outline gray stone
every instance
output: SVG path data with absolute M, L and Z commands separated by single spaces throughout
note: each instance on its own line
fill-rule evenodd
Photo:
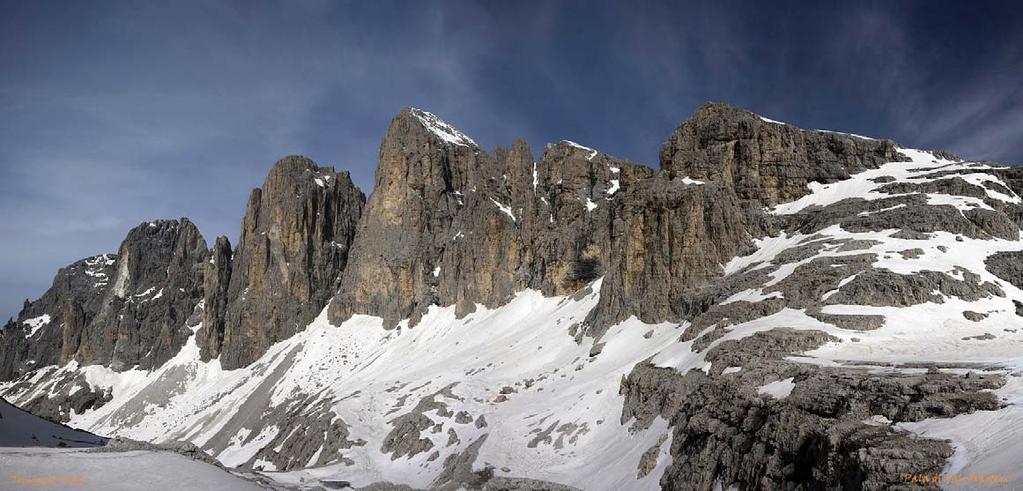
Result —
M 988 317 L 988 314 L 971 311 L 963 311 L 963 315 L 966 319 L 974 322 L 978 322 Z

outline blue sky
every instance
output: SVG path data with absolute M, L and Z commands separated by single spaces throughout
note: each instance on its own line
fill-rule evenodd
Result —
M 390 118 L 404 106 L 418 106 L 440 115 L 488 148 L 525 137 L 537 153 L 545 142 L 568 139 L 655 167 L 658 144 L 703 101 L 719 99 L 806 128 L 824 128 L 891 138 L 907 146 L 948 149 L 968 158 L 1023 163 L 1023 8 L 1012 2 L 580 2 L 360 2 L 0 1 L 0 270 L 0 315 L 15 315 L 24 297 L 37 297 L 48 287 L 57 268 L 94 253 L 114 252 L 129 228 L 147 219 L 189 216 L 210 242 L 219 234 L 236 238 L 247 195 L 277 158 L 296 152 L 351 171 L 357 184 L 370 193 L 379 141 Z

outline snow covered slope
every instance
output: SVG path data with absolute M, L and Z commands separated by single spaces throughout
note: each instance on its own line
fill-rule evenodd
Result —
M 433 309 L 415 329 L 384 330 L 379 318 L 357 317 L 335 328 L 321 315 L 306 331 L 276 346 L 250 368 L 222 371 L 217 361 L 201 363 L 193 340 L 168 364 L 153 372 L 133 371 L 118 373 L 99 367 L 65 366 L 60 371 L 83 371 L 90 383 L 111 389 L 113 399 L 98 410 L 75 416 L 70 424 L 109 434 L 151 441 L 189 440 L 210 451 L 227 466 L 248 465 L 268 472 L 285 468 L 294 471 L 274 477 L 283 481 L 334 477 L 360 485 L 386 480 L 424 487 L 436 482 L 450 456 L 471 452 L 477 456 L 466 465 L 490 463 L 496 475 L 540 479 L 590 488 L 616 482 L 625 487 L 656 487 L 657 472 L 636 481 L 636 466 L 645 452 L 667 436 L 667 424 L 663 421 L 644 432 L 632 433 L 619 420 L 622 405 L 617 386 L 634 364 L 673 343 L 681 331 L 678 325 L 646 326 L 633 320 L 616 327 L 603 338 L 598 356 L 590 340 L 578 344 L 568 332 L 570 325 L 580 322 L 597 301 L 599 281 L 575 298 L 546 298 L 536 292 L 524 292 L 498 310 L 479 309 L 464 319 L 455 319 L 452 309 Z M 322 417 L 341 428 L 310 434 Z M 665 464 L 668 444 L 662 444 L 657 465 Z M 325 402 L 324 414 L 307 415 Z M 267 416 L 286 407 L 288 416 Z M 300 449 L 291 437 L 302 435 Z M 31 400 L 31 391 L 19 395 Z M 48 390 L 42 383 L 33 390 Z

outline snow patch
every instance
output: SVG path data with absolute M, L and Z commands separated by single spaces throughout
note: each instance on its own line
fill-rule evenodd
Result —
M 503 204 L 497 201 L 492 198 L 488 198 L 500 209 L 500 211 L 507 215 L 515 222 L 517 221 L 516 217 L 515 217 L 510 206 L 503 205 Z
M 619 191 L 620 187 L 620 183 L 618 179 L 610 179 L 610 185 L 606 193 L 609 197 L 612 196 Z
M 451 125 L 429 112 L 415 108 L 411 108 L 409 112 L 414 116 L 429 130 L 445 142 L 457 145 L 479 147 L 474 141 Z
M 29 327 L 30 331 L 26 337 L 32 337 L 38 332 L 41 327 L 50 323 L 51 317 L 47 314 L 42 314 L 44 315 L 24 320 L 23 324 Z
M 791 393 L 795 386 L 794 379 L 790 377 L 786 379 L 772 382 L 759 387 L 756 392 L 760 395 L 766 395 L 780 400 L 788 397 Z
M 588 160 L 592 160 L 599 152 L 596 150 L 576 143 L 572 141 L 566 140 L 562 140 L 562 142 L 576 148 L 591 152 L 587 159 Z

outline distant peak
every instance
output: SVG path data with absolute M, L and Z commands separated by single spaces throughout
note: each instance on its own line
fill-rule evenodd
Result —
M 432 113 L 418 108 L 410 107 L 407 112 L 419 121 L 423 126 L 445 142 L 457 145 L 480 147 L 476 142 L 453 126 L 438 117 Z

